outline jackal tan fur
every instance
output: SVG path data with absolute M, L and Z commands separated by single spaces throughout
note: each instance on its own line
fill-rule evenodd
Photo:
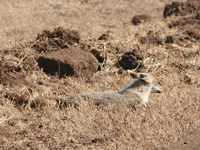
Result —
M 64 97 L 61 97 L 57 98 L 58 105 L 64 107 L 70 105 L 77 106 L 83 101 L 87 101 L 92 102 L 95 106 L 103 108 L 104 110 L 108 110 L 115 109 L 119 106 L 122 105 L 129 107 L 134 107 L 139 104 L 147 106 L 145 105 L 148 101 L 149 96 L 151 92 L 158 93 L 164 92 L 163 91 L 156 83 L 156 81 L 154 77 L 147 73 L 138 73 L 130 71 L 128 71 L 129 75 L 131 76 L 133 80 L 118 91 L 112 91 L 94 92 L 79 94 L 75 94 Z

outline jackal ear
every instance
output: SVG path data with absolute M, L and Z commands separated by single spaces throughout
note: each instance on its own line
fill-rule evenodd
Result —
M 148 81 L 149 80 L 149 76 L 146 74 L 140 74 L 139 78 L 140 76 L 140 80 L 141 79 L 145 81 Z
M 138 73 L 134 72 L 130 70 L 127 70 L 127 71 L 129 74 L 133 79 L 138 78 Z

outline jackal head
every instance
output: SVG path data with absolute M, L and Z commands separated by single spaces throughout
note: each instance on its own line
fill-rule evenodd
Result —
M 140 83 L 141 83 L 145 86 L 150 86 L 151 88 L 151 92 L 156 93 L 161 93 L 164 91 L 160 88 L 162 87 L 158 84 L 158 81 L 151 75 L 147 73 L 138 73 L 128 70 L 128 72 L 132 78 Z

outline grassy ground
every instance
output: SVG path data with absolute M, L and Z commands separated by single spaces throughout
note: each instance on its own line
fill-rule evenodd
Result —
M 138 37 L 144 36 L 150 31 L 159 31 L 162 37 L 176 33 L 178 28 L 168 29 L 167 24 L 173 17 L 164 20 L 162 17 L 163 9 L 166 3 L 171 3 L 171 1 L 163 0 L 150 1 L 146 0 L 142 1 L 121 0 L 117 1 L 111 0 L 106 1 L 102 0 L 69 0 L 65 1 L 59 0 L 55 2 L 50 0 L 42 1 L 37 0 L 33 1 L 14 1 L 9 0 L 5 1 L 1 0 L 0 13 L 0 50 L 2 54 L 0 61 L 3 67 L 7 64 L 14 64 L 23 69 L 12 73 L 13 79 L 7 82 L 14 82 L 11 84 L 0 83 L 0 148 L 3 149 L 138 149 L 198 149 L 200 142 L 192 139 L 199 139 L 200 119 L 200 82 L 199 78 L 200 70 L 199 41 L 192 42 L 192 47 L 183 47 L 173 44 L 170 48 L 165 45 L 154 46 L 154 45 L 144 45 L 138 42 Z M 31 100 L 40 95 L 49 97 L 77 93 L 92 91 L 117 90 L 131 79 L 126 73 L 122 74 L 115 73 L 119 69 L 115 64 L 117 58 L 123 53 L 132 49 L 136 44 L 140 47 L 138 53 L 143 56 L 141 71 L 153 73 L 162 85 L 165 92 L 161 94 L 152 94 L 147 107 L 138 107 L 134 110 L 122 106 L 121 109 L 113 111 L 104 111 L 100 109 L 92 108 L 85 104 L 81 105 L 79 109 L 71 108 L 61 109 L 51 106 L 47 106 L 40 109 L 31 109 L 25 105 Z M 103 50 L 107 53 L 107 60 L 103 66 L 101 71 L 95 74 L 91 79 L 68 77 L 60 79 L 46 75 L 44 72 L 37 67 L 36 59 L 40 54 L 34 51 L 30 46 L 38 34 L 45 30 L 51 30 L 60 26 L 70 29 L 76 30 L 81 34 L 81 43 L 86 43 L 96 49 Z M 131 20 L 134 15 L 142 13 L 152 15 L 156 21 L 137 26 L 131 25 Z M 113 39 L 106 41 L 88 40 L 91 39 L 96 39 L 108 30 L 113 33 Z M 116 52 L 116 46 L 119 50 Z

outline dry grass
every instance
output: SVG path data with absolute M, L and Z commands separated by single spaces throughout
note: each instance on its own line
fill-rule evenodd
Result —
M 176 32 L 176 29 L 171 29 L 167 28 L 166 20 L 161 20 L 164 4 L 172 2 L 166 0 L 160 1 L 158 0 L 150 2 L 146 0 L 141 3 L 140 1 L 122 0 L 118 1 L 88 0 L 70 0 L 64 1 L 60 0 L 55 2 L 49 0 L 43 1 L 22 1 L 14 2 L 9 0 L 7 1 L 1 1 L 0 12 L 1 23 L 0 26 L 0 50 L 2 54 L 0 61 L 2 65 L 13 64 L 23 69 L 19 72 L 14 72 L 12 76 L 20 78 L 19 82 L 24 82 L 24 84 L 14 83 L 11 85 L 0 84 L 0 148 L 3 149 L 138 149 L 171 149 L 180 145 L 185 142 L 183 138 L 188 135 L 191 131 L 198 131 L 200 127 L 200 96 L 199 92 L 200 84 L 199 75 L 200 57 L 198 53 L 200 42 L 193 43 L 193 48 L 184 48 L 174 44 L 174 49 L 168 49 L 164 46 L 143 45 L 139 43 L 136 34 L 139 36 L 145 36 L 149 30 L 160 31 L 162 36 L 170 35 Z M 42 96 L 51 97 L 91 91 L 117 90 L 131 79 L 125 74 L 118 74 L 114 72 L 117 70 L 116 62 L 123 52 L 130 51 L 136 43 L 141 47 L 139 52 L 144 58 L 141 62 L 143 66 L 140 71 L 154 73 L 166 91 L 162 94 L 152 94 L 147 107 L 137 107 L 136 111 L 122 106 L 121 109 L 113 111 L 104 111 L 100 109 L 92 108 L 85 104 L 81 105 L 79 109 L 71 108 L 59 109 L 50 105 L 40 109 L 31 109 L 27 107 L 27 103 L 38 96 Z M 47 75 L 38 68 L 35 59 L 40 55 L 31 48 L 30 41 L 34 41 L 37 34 L 44 30 L 52 30 L 58 26 L 79 31 L 81 35 L 82 43 L 86 42 L 94 48 L 102 51 L 107 54 L 107 61 L 103 62 L 102 71 L 97 73 L 91 79 L 67 77 L 62 79 L 58 79 Z M 152 24 L 143 24 L 139 26 L 134 26 L 130 23 L 132 16 L 139 13 L 147 13 L 157 18 Z M 108 30 L 112 31 L 113 35 L 113 39 L 109 41 L 88 41 L 88 39 L 96 39 Z M 4 50 L 8 50 L 7 54 Z M 25 78 L 26 82 L 22 79 Z

